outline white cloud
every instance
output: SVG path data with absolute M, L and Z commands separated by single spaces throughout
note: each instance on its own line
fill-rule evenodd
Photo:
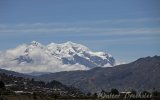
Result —
M 32 47 L 32 45 L 29 45 L 23 44 L 14 49 L 6 50 L 8 51 L 2 52 L 0 54 L 0 68 L 14 71 L 19 72 L 27 73 L 34 72 L 57 72 L 62 71 L 79 70 L 87 70 L 88 68 L 82 65 L 77 64 L 71 65 L 67 64 L 67 65 L 62 64 L 62 62 L 53 56 L 49 55 L 46 51 L 44 47 L 44 49 L 41 47 Z M 20 56 L 25 55 L 25 53 L 24 51 L 28 48 L 26 47 L 30 46 L 30 50 L 33 52 L 29 52 L 29 57 L 31 57 L 33 61 L 33 63 L 29 63 L 25 62 L 18 63 L 18 60 L 14 60 Z
M 37 59 L 33 58 L 35 62 L 33 64 L 29 64 L 24 62 L 25 63 L 18 64 L 16 60 L 12 59 L 13 58 L 9 56 L 11 55 L 1 55 L 0 58 L 0 65 L 2 69 L 12 70 L 13 71 L 26 73 L 35 72 L 56 72 L 63 71 L 78 70 L 87 70 L 88 68 L 84 66 L 78 64 L 72 65 L 64 65 L 56 59 L 53 59 L 53 58 L 47 61 L 47 59 L 40 57 L 36 57 L 40 59 Z M 41 59 L 40 61 L 38 60 Z
M 0 29 L 5 28 L 15 28 L 19 27 L 20 28 L 24 28 L 28 27 L 30 28 L 49 27 L 65 27 L 70 26 L 68 27 L 81 26 L 89 26 L 102 24 L 105 25 L 103 24 L 107 24 L 109 25 L 114 23 L 115 24 L 122 24 L 126 23 L 131 24 L 148 23 L 153 22 L 159 23 L 160 22 L 160 18 L 139 18 L 135 19 L 105 19 L 101 20 L 87 21 L 89 20 L 85 21 L 69 22 L 64 23 L 60 22 L 62 23 L 55 22 L 45 23 L 41 22 L 31 23 L 27 23 L 11 24 L 0 24 Z
M 25 33 L 29 34 L 30 33 L 39 34 L 43 33 L 47 34 L 45 33 L 56 34 L 62 34 L 67 33 L 69 35 L 73 34 L 75 35 L 79 35 L 77 34 L 75 33 L 81 33 L 80 35 L 85 35 L 83 36 L 92 35 L 97 35 L 98 32 L 98 35 L 135 35 L 139 34 L 143 35 L 154 34 L 160 34 L 160 28 L 102 28 L 86 27 L 68 27 L 66 28 L 42 28 L 32 29 L 28 28 L 22 29 L 0 29 L 0 33 L 19 33 L 23 34 Z
M 116 65 L 119 65 L 126 64 L 126 62 L 118 61 L 117 60 Z
M 8 24 L 0 24 L 0 33 L 2 34 L 6 33 L 15 34 L 22 33 L 20 34 L 30 33 L 39 34 L 43 33 L 54 34 L 60 34 L 58 33 L 65 34 L 63 33 L 72 34 L 80 33 L 83 35 L 93 35 L 99 33 L 97 34 L 115 35 L 123 35 L 127 34 L 131 35 L 136 34 L 160 34 L 160 27 L 155 28 L 151 27 L 140 27 L 138 28 L 134 27 L 140 24 L 145 23 L 146 23 L 150 24 L 151 22 L 156 23 L 160 22 L 160 18 L 141 18 L 139 19 L 124 19 L 106 20 L 88 21 L 77 22 L 67 23 L 40 23 L 42 22 L 35 23 L 31 23 L 25 24 L 25 23 L 6 25 Z M 128 25 L 135 25 L 127 29 L 126 27 L 118 28 L 112 27 L 112 25 L 113 23 L 118 25 L 118 26 Z M 99 26 L 101 23 L 103 27 L 99 27 Z M 109 27 L 106 26 L 111 26 Z M 107 27 L 104 27 L 105 26 Z
M 26 65 L 17 65 L 13 66 L 13 65 L 8 67 L 4 67 L 4 69 L 10 70 L 18 72 L 28 73 L 35 72 L 57 72 L 64 71 L 79 70 L 87 70 L 89 69 L 84 66 L 76 64 L 78 65 L 61 65 L 59 64 L 55 65 L 57 64 L 51 65 L 47 64 L 41 65 L 36 65 L 38 64 L 32 65 L 28 65 L 24 64 Z

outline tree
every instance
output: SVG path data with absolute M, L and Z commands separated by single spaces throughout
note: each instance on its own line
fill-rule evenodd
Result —
M 99 97 L 98 96 L 97 93 L 94 93 L 93 96 L 95 98 Z
M 34 82 L 34 78 L 32 78 L 31 81 Z
M 4 89 L 5 87 L 4 83 L 1 81 L 0 82 L 0 89 Z
M 143 91 L 142 93 L 141 91 L 141 95 L 151 95 L 151 93 L 147 91 Z
M 3 97 L 1 97 L 3 92 L 5 89 L 5 85 L 1 80 L 0 83 L 0 100 L 3 100 Z
M 35 92 L 33 92 L 33 99 L 36 100 L 37 98 L 37 93 Z
M 106 93 L 103 89 L 101 92 L 102 96 L 105 96 Z
M 57 98 L 57 95 L 55 93 L 54 98 L 54 100 L 58 99 Z
M 119 91 L 117 89 L 113 88 L 114 89 L 111 89 L 110 93 L 111 91 L 111 94 L 115 95 L 119 95 Z
M 158 96 L 159 92 L 157 91 L 153 91 L 152 94 L 154 96 Z
M 152 92 L 152 98 L 155 100 L 159 100 L 160 96 L 160 92 L 159 92 L 155 90 Z
M 92 95 L 89 91 L 87 94 L 88 98 L 89 97 Z
M 5 90 L 5 85 L 1 80 L 0 83 L 0 92 Z
M 131 92 L 132 95 L 136 95 L 136 90 L 132 89 Z

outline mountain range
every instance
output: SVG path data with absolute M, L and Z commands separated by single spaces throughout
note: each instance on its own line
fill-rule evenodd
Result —
M 108 67 L 104 68 L 100 67 L 94 68 L 90 70 L 83 71 L 79 71 L 59 72 L 50 74 L 42 75 L 38 77 L 41 80 L 46 81 L 50 81 L 53 79 L 61 82 L 69 86 L 73 86 L 80 89 L 81 91 L 88 92 L 97 92 L 103 90 L 109 91 L 112 88 L 116 88 L 121 91 L 125 91 L 133 89 L 140 91 L 147 90 L 151 90 L 154 88 L 160 90 L 160 56 L 156 56 L 152 57 L 149 57 L 141 58 L 133 62 L 126 64 L 120 65 L 113 67 Z
M 59 81 L 60 82 L 68 86 L 75 87 L 79 89 L 84 92 L 100 92 L 101 90 L 110 91 L 111 88 L 116 88 L 121 91 L 127 91 L 133 89 L 137 90 L 138 91 L 148 90 L 150 91 L 153 89 L 160 90 L 160 56 L 153 56 L 155 57 L 150 57 L 140 58 L 137 60 L 133 62 L 126 64 L 119 65 L 114 67 L 98 67 L 88 70 L 70 71 L 66 71 L 51 73 L 38 76 L 33 76 L 15 72 L 13 71 L 9 71 L 2 69 L 0 69 L 0 73 L 4 73 L 8 75 L 12 75 L 20 77 L 31 78 L 33 78 L 37 80 L 41 80 L 46 82 L 50 82 L 53 80 Z
M 46 72 L 58 72 L 63 71 L 82 70 L 86 70 L 97 67 L 112 67 L 116 65 L 116 61 L 115 60 L 110 54 L 103 52 L 94 52 L 90 50 L 90 49 L 83 45 L 75 43 L 69 41 L 61 44 L 51 43 L 47 45 L 42 45 L 41 43 L 34 41 L 33 41 L 29 44 L 24 44 L 20 45 L 13 49 L 5 50 L 7 51 L 0 52 L 0 68 L 13 71 L 25 73 L 32 73 L 39 72 L 37 73 Z
M 2 73 L 28 78 L 33 78 L 37 80 L 41 80 L 47 82 L 54 80 L 58 81 L 68 86 L 79 88 L 82 92 L 99 92 L 102 90 L 109 90 L 112 88 L 116 88 L 121 91 L 127 91 L 125 90 L 135 89 L 139 91 L 150 90 L 154 88 L 160 90 L 160 56 L 148 57 L 140 58 L 133 62 L 126 64 L 116 65 L 116 61 L 110 54 L 103 52 L 94 52 L 90 50 L 90 49 L 83 45 L 70 42 L 63 43 L 61 44 L 51 43 L 47 45 L 43 45 L 35 41 L 34 41 L 29 44 L 23 44 L 13 49 L 5 50 L 7 51 L 0 52 L 0 73 Z

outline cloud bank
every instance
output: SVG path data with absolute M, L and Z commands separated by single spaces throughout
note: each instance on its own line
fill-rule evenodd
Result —
M 69 64 L 62 64 L 59 60 L 55 58 L 50 56 L 46 51 L 42 49 L 44 47 L 37 47 L 39 48 L 32 47 L 32 52 L 30 52 L 29 57 L 26 55 L 24 51 L 27 50 L 28 45 L 24 44 L 17 47 L 18 48 L 8 50 L 3 52 L 0 52 L 0 68 L 14 71 L 19 72 L 25 73 L 38 72 L 56 72 L 63 71 L 80 70 L 87 70 L 88 68 L 82 65 L 78 64 L 71 65 Z M 25 55 L 26 58 L 22 58 L 21 59 L 22 62 L 20 64 L 19 61 L 20 59 L 17 59 L 23 55 Z M 23 62 L 24 59 L 27 60 Z M 30 59 L 31 58 L 33 59 Z M 26 62 L 27 61 L 29 62 Z

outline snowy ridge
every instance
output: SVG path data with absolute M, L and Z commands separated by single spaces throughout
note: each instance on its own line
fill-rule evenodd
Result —
M 103 52 L 94 52 L 90 50 L 90 49 L 83 45 L 71 42 L 62 43 L 62 44 L 51 43 L 45 46 L 38 42 L 34 41 L 33 41 L 29 44 L 23 44 L 13 49 L 7 50 L 3 52 L 0 52 L 0 68 L 21 72 L 27 73 L 32 72 L 57 72 L 62 71 L 81 70 L 85 70 L 90 69 L 96 67 L 111 67 L 115 65 L 115 60 L 110 54 Z

